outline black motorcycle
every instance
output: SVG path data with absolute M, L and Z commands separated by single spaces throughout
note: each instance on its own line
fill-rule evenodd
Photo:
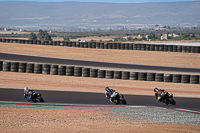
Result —
M 27 90 L 29 91 L 24 91 L 24 97 L 28 99 L 28 101 L 37 102 L 44 102 L 44 100 L 41 95 L 42 94 L 39 94 L 33 90 Z
M 114 103 L 117 104 L 127 104 L 126 100 L 124 99 L 123 95 L 118 93 L 118 94 L 115 98 Z
M 116 104 L 127 104 L 126 100 L 125 100 L 123 95 L 118 93 L 118 92 L 115 93 L 118 95 L 115 96 L 113 102 Z M 107 99 L 110 99 L 112 94 L 112 92 L 106 91 L 105 94 Z
M 168 92 L 164 92 L 164 94 L 161 101 L 162 102 L 166 105 L 170 104 L 175 105 L 176 105 L 176 103 L 174 99 L 173 98 L 173 94 L 169 94 Z M 161 96 L 157 96 L 157 99 L 160 99 Z

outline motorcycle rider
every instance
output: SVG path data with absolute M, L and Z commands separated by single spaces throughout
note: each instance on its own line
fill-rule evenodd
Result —
M 166 90 L 162 89 L 154 88 L 155 95 L 157 100 L 158 100 L 158 102 L 162 101 L 165 95 L 169 93 L 164 91 Z M 159 99 L 158 97 L 159 95 Z
M 111 98 L 110 99 L 110 102 L 117 102 L 116 97 L 118 94 L 119 93 L 115 91 L 115 90 L 108 87 L 105 87 L 106 92 L 105 93 L 107 99 Z
M 36 92 L 34 90 L 30 89 L 27 88 L 29 87 L 25 87 L 24 90 L 24 97 L 29 99 L 30 100 L 31 100 Z
M 112 90 L 108 87 L 105 87 L 106 92 L 105 93 L 106 98 L 109 99 L 112 94 Z

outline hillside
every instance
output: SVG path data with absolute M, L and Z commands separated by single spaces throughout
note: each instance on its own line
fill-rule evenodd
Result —
M 65 30 L 72 29 L 91 29 L 106 28 L 119 29 L 123 27 L 132 28 L 139 28 L 153 26 L 156 24 L 162 25 L 179 26 L 185 25 L 189 26 L 196 25 L 200 26 L 200 15 L 199 17 L 200 9 L 200 1 L 186 2 L 146 3 L 121 4 L 101 3 L 94 3 L 72 2 L 17 2 L 10 1 L 6 2 L 0 2 L 1 7 L 0 10 L 0 27 L 6 27 L 8 28 L 12 26 L 12 28 L 40 29 L 50 29 L 48 30 L 59 29 Z

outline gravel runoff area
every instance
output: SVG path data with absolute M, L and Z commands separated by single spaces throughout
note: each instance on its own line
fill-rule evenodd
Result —
M 80 107 L 76 107 L 46 106 L 8 105 L 0 105 L 0 132 L 28 132 L 26 131 L 33 132 L 110 132 L 114 130 L 116 132 L 152 132 L 166 130 L 169 132 L 174 132 L 178 133 L 187 132 L 197 133 L 200 129 L 200 114 L 189 113 L 160 108 L 138 107 L 140 106 L 130 107 L 92 107 L 84 106 Z
M 45 106 L 5 105 L 0 105 L 0 132 L 79 132 L 142 132 L 140 133 L 146 132 L 150 133 L 167 131 L 177 133 L 187 132 L 196 133 L 200 131 L 199 121 L 200 121 L 199 114 L 184 112 L 159 108 L 133 107 L 124 107 L 120 108 L 110 107 L 57 107 Z M 200 97 L 199 85 L 195 84 L 164 83 L 141 81 L 132 81 L 101 79 L 62 76 L 44 75 L 22 73 L 6 72 L 0 72 L 0 88 L 24 88 L 26 85 L 32 89 L 75 91 L 102 92 L 105 86 L 110 86 L 122 93 L 153 95 L 152 88 L 156 87 L 165 89 L 176 96 L 188 96 L 188 94 L 195 97 Z M 66 48 L 60 47 L 17 44 L 9 44 L 1 43 L 0 48 L 0 52 L 5 52 L 53 57 L 77 59 L 113 62 L 126 63 L 167 66 L 186 67 L 200 68 L 199 65 L 200 54 L 185 53 L 157 52 L 132 51 L 114 50 L 102 50 Z
M 200 114 L 189 113 L 172 110 L 161 108 L 140 107 L 140 106 L 129 107 L 125 106 L 121 107 L 98 107 L 84 106 L 78 107 L 62 106 L 48 106 L 14 105 L 4 105 L 0 104 L 0 132 L 39 132 L 103 132 L 141 132 L 141 133 L 145 132 L 152 133 L 157 131 L 160 132 L 164 130 L 173 133 L 180 133 L 185 132 L 198 133 L 200 129 Z

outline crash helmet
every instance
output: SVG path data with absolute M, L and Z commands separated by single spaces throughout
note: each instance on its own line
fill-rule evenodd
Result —
M 154 92 L 157 92 L 158 90 L 158 88 L 154 88 Z
M 24 91 L 27 91 L 28 89 L 28 87 L 26 87 L 25 86 Z
M 105 87 L 106 92 L 107 91 L 110 91 L 109 87 Z

